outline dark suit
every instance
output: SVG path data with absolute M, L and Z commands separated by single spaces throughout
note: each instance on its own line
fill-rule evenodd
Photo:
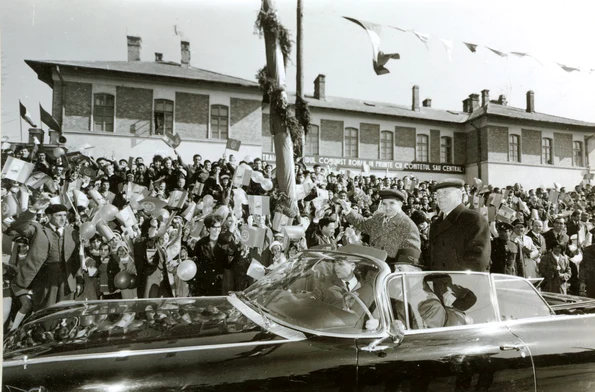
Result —
M 19 264 L 17 274 L 14 283 L 14 289 L 16 296 L 30 288 L 33 292 L 33 310 L 39 310 L 51 306 L 60 301 L 73 299 L 76 288 L 77 276 L 80 276 L 80 258 L 78 254 L 79 240 L 79 233 L 70 226 L 65 226 L 62 238 L 49 226 L 45 226 L 33 221 L 34 214 L 28 211 L 20 215 L 12 227 L 21 234 L 29 238 L 30 242 L 30 249 L 25 259 Z
M 591 298 L 595 298 L 595 245 L 592 245 L 585 248 L 583 252 L 583 258 L 580 266 L 579 277 L 579 283 L 586 283 L 586 295 Z
M 556 235 L 556 234 L 552 228 L 551 230 L 550 230 L 543 234 L 544 239 L 545 237 L 547 251 L 550 251 L 553 247 L 553 245 L 557 242 L 563 243 L 565 248 L 568 244 L 569 240 L 569 236 L 567 234 L 563 233 Z
M 570 237 L 573 235 L 577 234 L 577 236 L 579 232 L 585 225 L 586 227 L 585 223 L 581 222 L 580 220 L 576 223 L 571 219 L 567 222 L 566 229 L 566 234 Z
M 466 270 L 485 272 L 489 266 L 491 248 L 488 221 L 476 211 L 468 209 L 461 203 L 444 218 L 440 218 L 431 224 L 429 236 L 429 258 L 427 265 L 429 270 L 459 271 Z

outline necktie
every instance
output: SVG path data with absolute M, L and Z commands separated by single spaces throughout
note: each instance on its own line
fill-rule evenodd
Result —
M 350 292 L 351 291 L 349 286 L 349 282 L 345 282 L 345 285 L 348 292 Z
M 64 228 L 62 227 L 59 228 L 58 229 L 57 227 L 56 232 L 59 236 L 60 237 L 64 236 L 63 235 L 63 232 Z

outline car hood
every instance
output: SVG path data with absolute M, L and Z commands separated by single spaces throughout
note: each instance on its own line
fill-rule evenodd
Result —
M 146 299 L 128 300 L 75 302 L 61 303 L 56 306 L 37 313 L 18 329 L 9 333 L 4 340 L 4 360 L 62 355 L 104 353 L 135 350 L 170 349 L 193 346 L 233 344 L 258 340 L 271 340 L 280 339 L 276 334 L 260 334 L 261 328 L 231 304 L 227 297 L 202 297 L 197 298 Z

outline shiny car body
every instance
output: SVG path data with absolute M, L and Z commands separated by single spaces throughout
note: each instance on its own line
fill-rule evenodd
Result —
M 340 252 L 308 250 L 283 264 L 242 292 L 219 297 L 73 302 L 62 303 L 33 315 L 17 330 L 4 338 L 3 387 L 6 391 L 26 391 L 42 388 L 48 391 L 465 391 L 589 391 L 595 383 L 595 327 L 594 300 L 549 294 L 546 301 L 530 282 L 518 277 L 465 272 L 391 272 L 380 256 L 372 256 L 365 250 L 351 246 Z M 351 270 L 351 288 L 344 288 L 339 265 Z

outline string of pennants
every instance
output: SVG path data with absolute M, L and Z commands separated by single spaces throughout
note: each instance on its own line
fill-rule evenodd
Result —
M 396 53 L 386 54 L 380 49 L 381 43 L 380 35 L 383 26 L 378 24 L 349 17 L 344 16 L 343 18 L 360 26 L 367 32 L 373 48 L 373 68 L 377 75 L 382 75 L 390 72 L 385 66 L 390 59 L 400 59 L 400 55 Z M 502 58 L 506 58 L 510 55 L 521 58 L 531 58 L 543 66 L 544 62 L 539 60 L 536 56 L 525 52 L 515 51 L 503 51 L 490 46 L 464 41 L 457 41 L 436 37 L 440 41 L 446 52 L 450 61 L 452 61 L 452 53 L 455 42 L 463 45 L 472 53 L 476 53 L 480 47 L 488 50 L 492 53 Z M 423 33 L 412 29 L 406 29 L 395 26 L 386 26 L 392 29 L 408 34 L 413 34 L 429 51 L 430 34 Z M 567 73 L 576 72 L 581 72 L 591 74 L 595 73 L 595 67 L 573 66 L 554 61 L 556 65 Z

